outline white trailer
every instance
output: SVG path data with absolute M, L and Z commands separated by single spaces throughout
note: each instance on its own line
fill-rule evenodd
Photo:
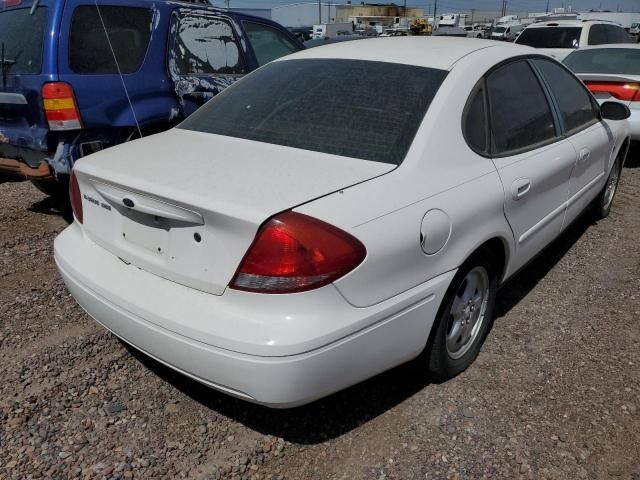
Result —
M 332 23 L 328 24 L 317 24 L 313 25 L 312 39 L 320 39 L 333 38 L 342 35 L 349 35 L 353 34 L 353 30 L 354 28 L 352 23 Z

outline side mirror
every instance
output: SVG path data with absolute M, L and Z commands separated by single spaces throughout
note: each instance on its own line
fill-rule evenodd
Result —
M 630 109 L 625 105 L 619 102 L 607 101 L 602 104 L 600 108 L 602 118 L 608 120 L 623 120 L 628 119 L 631 115 Z

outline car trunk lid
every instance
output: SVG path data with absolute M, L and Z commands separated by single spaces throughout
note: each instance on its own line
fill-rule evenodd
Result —
M 83 199 L 84 229 L 87 236 L 125 262 L 172 281 L 217 295 L 223 293 L 263 222 L 275 214 L 391 171 L 394 165 L 327 154 L 192 131 L 174 129 L 167 132 L 94 154 L 77 162 L 75 169 Z

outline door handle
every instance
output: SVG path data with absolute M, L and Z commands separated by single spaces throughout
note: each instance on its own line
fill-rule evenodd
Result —
M 580 151 L 578 162 L 579 163 L 581 164 L 586 162 L 589 158 L 591 153 L 589 149 L 585 148 Z
M 522 178 L 513 182 L 511 188 L 512 198 L 517 201 L 521 199 L 529 193 L 531 189 L 531 180 L 527 178 Z

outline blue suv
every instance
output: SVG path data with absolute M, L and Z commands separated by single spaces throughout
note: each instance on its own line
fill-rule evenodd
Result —
M 177 124 L 209 99 L 243 75 L 274 59 L 304 48 L 294 34 L 271 21 L 195 3 L 142 0 L 0 0 L 0 171 L 23 174 L 47 194 L 59 193 L 76 159 L 102 149 L 143 136 L 165 130 Z

